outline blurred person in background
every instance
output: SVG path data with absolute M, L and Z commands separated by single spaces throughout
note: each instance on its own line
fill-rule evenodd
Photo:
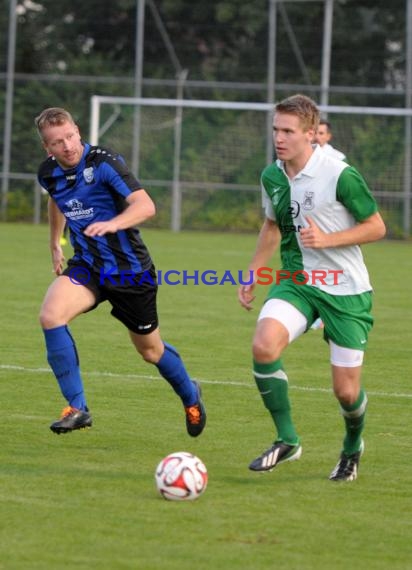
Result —
M 330 143 L 333 137 L 331 123 L 324 119 L 321 119 L 320 121 L 314 137 L 314 142 L 318 144 L 324 152 L 330 156 L 339 160 L 346 160 L 345 154 L 333 147 Z

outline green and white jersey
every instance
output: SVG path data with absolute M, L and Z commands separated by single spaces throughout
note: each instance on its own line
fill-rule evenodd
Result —
M 281 254 L 282 268 L 292 273 L 303 271 L 309 275 L 307 283 L 333 295 L 353 295 L 363 293 L 372 289 L 359 245 L 336 248 L 315 249 L 302 247 L 299 230 L 309 225 L 305 217 L 310 216 L 321 230 L 327 233 L 343 231 L 366 219 L 378 211 L 377 205 L 365 181 L 356 169 L 342 161 L 329 157 L 317 145 L 312 155 L 302 171 L 292 179 L 288 178 L 283 166 L 283 162 L 278 160 L 263 170 L 261 180 L 266 196 L 265 215 L 277 223 L 281 233 Z M 313 279 L 313 275 L 324 275 L 323 279 Z
M 328 143 L 325 143 L 321 148 L 324 153 L 337 159 L 341 160 L 345 160 L 346 158 L 345 154 L 338 150 Z

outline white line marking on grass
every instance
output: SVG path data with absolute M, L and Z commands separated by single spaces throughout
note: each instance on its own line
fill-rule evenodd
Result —
M 90 376 L 111 377 L 119 379 L 130 379 L 135 380 L 139 379 L 146 380 L 160 380 L 161 376 L 146 375 L 138 374 L 123 374 L 110 372 L 94 371 L 85 372 L 81 372 L 86 376 Z M 14 365 L 0 364 L 0 370 L 11 370 L 19 372 L 36 373 L 51 373 L 50 368 L 34 368 Z M 210 380 L 198 378 L 192 378 L 205 384 L 218 385 L 230 385 L 256 389 L 255 385 L 251 382 L 245 383 L 229 380 L 224 381 L 218 380 Z M 367 390 L 367 395 L 382 397 L 390 397 L 412 399 L 412 393 L 404 393 L 392 392 L 394 393 Z M 332 389 L 305 386 L 289 385 L 290 389 L 305 392 L 332 393 Z
M 0 502 L 9 503 L 15 503 L 27 505 L 48 506 L 48 507 L 55 506 L 49 501 L 36 498 L 25 497 L 18 495 L 4 494 L 0 494 Z M 0 569 L 3 568 L 1 565 Z

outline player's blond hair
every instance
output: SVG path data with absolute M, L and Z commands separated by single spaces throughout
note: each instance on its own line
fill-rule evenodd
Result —
M 67 122 L 75 124 L 72 115 L 66 110 L 62 108 L 58 107 L 45 108 L 34 120 L 39 135 L 42 140 L 43 138 L 43 132 L 45 128 L 52 126 L 59 126 Z
M 298 117 L 302 127 L 305 132 L 311 129 L 317 130 L 319 124 L 320 116 L 319 110 L 315 102 L 310 98 L 304 95 L 296 94 L 285 99 L 275 105 L 275 113 L 281 113 L 294 115 Z

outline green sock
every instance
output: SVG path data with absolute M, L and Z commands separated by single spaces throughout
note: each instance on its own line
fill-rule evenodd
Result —
M 278 439 L 289 445 L 295 445 L 300 442 L 292 422 L 290 405 L 288 395 L 288 379 L 280 359 L 271 363 L 263 364 L 253 361 L 253 371 L 255 380 L 265 406 L 269 411 L 277 428 Z
M 360 450 L 365 419 L 367 402 L 367 396 L 363 389 L 361 389 L 358 398 L 355 403 L 349 406 L 341 405 L 341 409 L 345 424 L 346 432 L 343 444 L 343 451 L 346 455 L 350 455 Z

